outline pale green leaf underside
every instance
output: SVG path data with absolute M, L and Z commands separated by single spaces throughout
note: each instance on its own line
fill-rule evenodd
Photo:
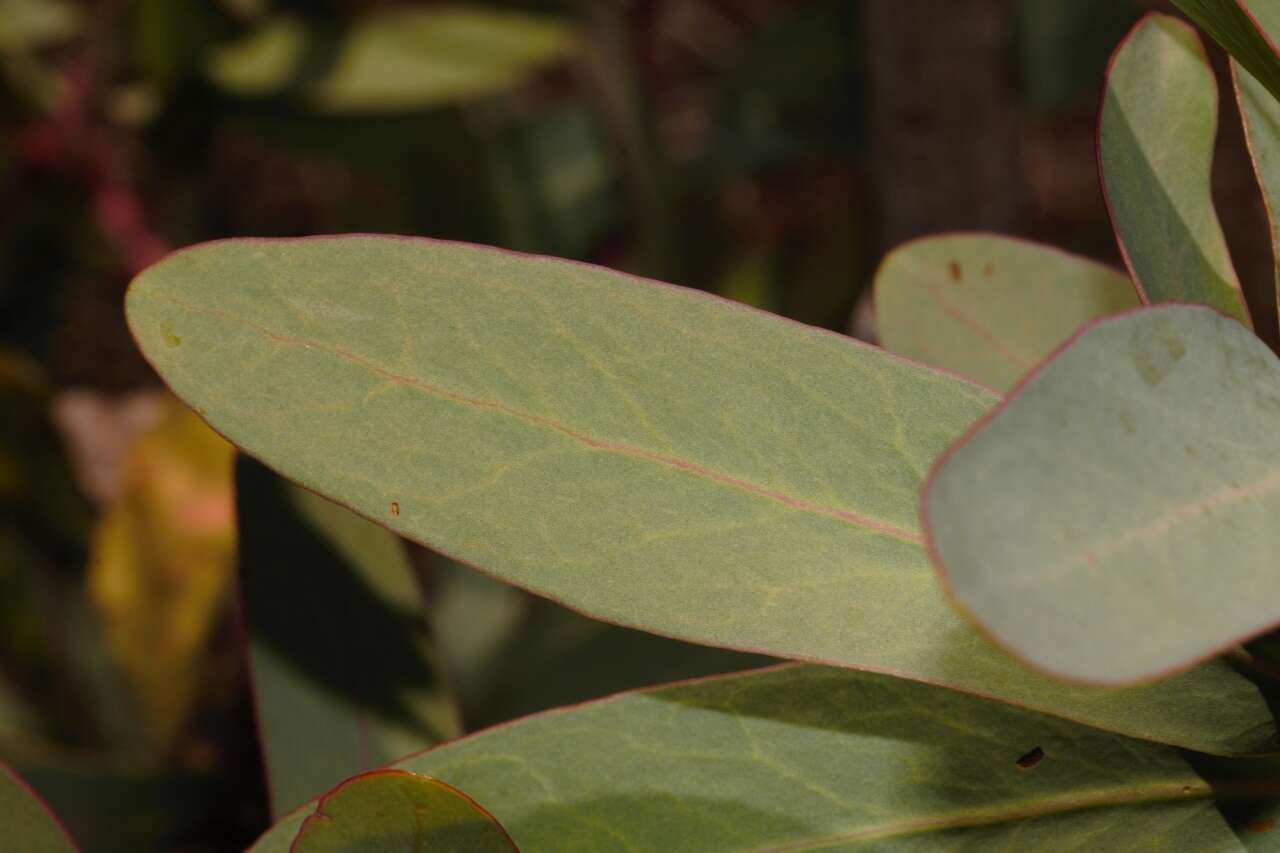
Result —
M 829 668 L 786 666 L 763 671 L 641 692 L 528 718 L 400 762 L 399 767 L 438 778 L 478 799 L 496 817 L 524 853 L 547 851 L 658 851 L 668 853 L 760 850 L 1019 850 L 1241 849 L 1208 797 L 1208 788 L 1173 749 L 1100 732 L 1080 725 L 908 681 Z M 252 853 L 282 852 L 303 815 L 283 820 L 252 849 Z
M 21 849 L 27 853 L 75 853 L 77 847 L 41 800 L 5 766 L 0 765 L 0 827 L 6 844 L 19 844 Z
M 301 827 L 288 853 L 358 853 L 362 851 L 381 853 L 512 853 L 516 850 L 507 834 L 492 816 L 463 793 L 435 779 L 399 770 L 379 770 L 348 780 L 323 797 Z
M 1028 671 L 980 637 L 945 601 L 921 544 L 916 507 L 923 471 L 996 400 L 990 393 L 853 341 L 701 294 L 643 281 L 599 268 L 427 240 L 354 237 L 285 241 L 228 241 L 183 251 L 143 273 L 130 288 L 127 315 L 141 347 L 169 384 L 219 431 L 280 472 L 413 539 L 592 616 L 695 642 L 904 674 L 1212 753 L 1270 748 L 1275 727 L 1256 689 L 1219 663 L 1170 684 L 1120 693 L 1061 685 Z
M 1185 302 L 1205 304 L 1247 323 L 1248 316 L 1210 193 L 1210 174 L 1217 119 L 1217 86 L 1197 36 L 1186 24 L 1167 16 L 1151 14 L 1131 34 L 1113 56 L 1099 126 L 1100 167 L 1116 233 L 1135 280 L 1150 302 Z
M 236 467 L 241 593 L 250 636 L 251 673 L 256 714 L 273 814 L 281 815 L 354 775 L 457 736 L 462 729 L 421 616 L 422 598 L 401 541 L 388 531 L 319 496 L 284 481 L 242 456 Z
M 1045 366 L 978 430 L 939 463 L 924 501 L 931 541 L 958 602 L 1001 643 L 1036 666 L 1070 679 L 1125 684 L 1184 668 L 1280 622 L 1280 576 L 1274 571 L 1280 531 L 1274 520 L 1280 511 L 1280 431 L 1280 366 L 1267 347 L 1237 322 L 1200 306 L 1165 306 L 1102 321 Z
M 1280 58 L 1276 54 L 1274 34 L 1280 32 L 1280 10 L 1274 0 L 1173 0 L 1173 4 L 1204 30 L 1250 72 L 1274 98 L 1280 98 Z
M 459 4 L 446 4 L 427 8 L 394 7 L 366 15 L 341 36 L 331 65 L 296 92 L 308 106 L 322 113 L 363 113 L 422 109 L 472 99 L 506 89 L 540 67 L 569 55 L 577 41 L 571 27 L 551 17 Z M 303 72 L 309 44 L 315 38 L 300 20 L 282 16 L 266 24 L 245 39 L 223 47 L 211 55 L 207 68 L 212 79 L 226 90 L 244 96 L 260 97 L 284 93 Z
M 918 239 L 891 252 L 882 264 L 875 279 L 876 320 L 882 344 L 892 352 L 952 371 L 1004 392 L 1086 322 L 1139 305 L 1138 296 L 1128 277 L 1104 265 L 1045 246 L 989 234 L 955 234 Z

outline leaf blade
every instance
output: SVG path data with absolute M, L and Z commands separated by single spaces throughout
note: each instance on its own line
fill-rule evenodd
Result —
M 875 308 L 881 343 L 892 352 L 952 371 L 1002 391 L 1011 388 L 1018 379 L 1088 321 L 1137 306 L 1139 299 L 1128 277 L 1102 264 L 1049 247 L 992 234 L 971 233 L 934 236 L 906 243 L 887 255 L 875 277 Z
M 885 677 L 817 667 L 786 665 L 750 674 L 708 679 L 633 693 L 525 719 L 410 758 L 398 766 L 440 778 L 483 800 L 523 850 L 628 848 L 637 850 L 846 849 L 875 843 L 934 850 L 942 842 L 1005 845 L 1015 838 L 1031 849 L 1044 849 L 1092 831 L 1109 841 L 1134 828 L 1160 839 L 1175 831 L 1180 818 L 1208 850 L 1238 850 L 1228 827 L 1204 799 L 1211 793 L 1174 750 L 1133 741 L 935 688 Z M 273 828 L 251 849 L 256 853 L 275 853 L 298 815 Z M 1043 757 L 1032 767 L 1019 767 L 1018 759 L 1038 745 Z M 1125 849 L 1125 844 L 1102 844 L 1101 849 Z
M 1203 29 L 1268 90 L 1274 98 L 1280 98 L 1280 57 L 1277 53 L 1273 36 L 1275 15 L 1273 4 L 1241 0 L 1174 0 L 1174 4 L 1193 21 Z
M 357 237 L 292 241 L 230 241 L 181 252 L 139 277 L 129 291 L 128 318 L 144 352 L 175 389 L 217 429 L 278 470 L 406 536 L 594 617 L 682 640 L 901 674 L 1211 752 L 1269 749 L 1275 726 L 1256 688 L 1218 663 L 1187 675 L 1182 682 L 1122 694 L 1065 686 L 1028 672 L 981 638 L 944 600 L 919 541 L 916 498 L 927 464 L 995 401 L 990 392 L 851 341 L 705 296 L 591 267 L 423 240 Z M 418 360 L 396 369 L 415 373 L 409 385 L 384 379 L 405 351 Z M 1224 696 L 1211 719 L 1191 696 Z
M 1154 13 L 1143 18 L 1112 56 L 1099 123 L 1098 146 L 1103 188 L 1122 253 L 1137 286 L 1149 302 L 1190 302 L 1208 305 L 1249 325 L 1250 320 L 1211 197 L 1210 173 L 1217 122 L 1217 88 L 1200 40 L 1189 26 L 1174 18 Z
M 1280 366 L 1265 345 L 1231 319 L 1198 306 L 1161 306 L 1097 322 L 1047 362 L 936 465 L 923 500 L 926 532 L 937 564 L 958 603 L 998 642 L 1041 670 L 1088 683 L 1128 684 L 1179 671 L 1279 622 L 1266 555 L 1272 535 L 1258 516 L 1280 487 L 1280 476 L 1268 471 L 1269 412 L 1280 403 Z M 971 499 L 975 487 L 984 490 L 981 505 Z
M 23 849 L 36 853 L 75 853 L 78 847 L 50 809 L 24 781 L 5 765 L 0 764 L 0 817 L 10 838 L 21 839 Z

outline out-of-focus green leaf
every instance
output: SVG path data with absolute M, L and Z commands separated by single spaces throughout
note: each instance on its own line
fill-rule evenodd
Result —
M 483 802 L 524 852 L 623 849 L 664 853 L 793 849 L 1239 850 L 1234 838 L 1209 799 L 1211 792 L 1176 751 L 920 683 L 839 669 L 787 665 L 759 672 L 664 687 L 532 717 L 408 759 L 396 766 L 443 780 Z M 252 853 L 283 852 L 305 815 L 301 811 L 280 823 L 252 848 Z
M 66 39 L 76 34 L 81 24 L 77 6 L 63 0 L 0 0 L 0 53 L 33 49 Z
M 379 853 L 512 853 L 517 850 L 506 832 L 487 811 L 460 791 L 440 781 L 401 770 L 381 770 L 358 776 L 342 783 L 318 801 L 314 813 L 303 822 L 289 853 L 350 853 L 375 850 Z
M 1210 171 L 1217 120 L 1217 87 L 1202 45 L 1192 28 L 1174 18 L 1154 13 L 1145 17 L 1115 52 L 1107 81 L 1099 128 L 1099 152 L 1103 183 L 1120 245 L 1138 287 L 1150 302 L 1176 301 L 1206 304 L 1248 324 L 1249 318 L 1210 193 Z
M 1041 669 L 1071 679 L 1112 685 L 1148 680 L 1185 668 L 1280 622 L 1280 581 L 1272 559 L 1280 549 L 1280 529 L 1271 521 L 1280 509 L 1280 441 L 1274 425 L 1280 410 L 1280 364 L 1266 346 L 1238 323 L 1202 306 L 1165 306 L 1102 321 L 1037 371 L 1027 383 L 936 467 L 923 504 L 930 544 L 955 598 L 998 642 Z
M 13 845 L 11 849 L 31 853 L 73 853 L 78 848 L 53 814 L 30 787 L 4 765 L 0 765 L 0 822 L 6 845 Z
M 576 43 L 575 33 L 567 23 L 552 17 L 464 4 L 442 4 L 425 7 L 395 6 L 369 13 L 340 35 L 329 63 L 317 72 L 304 66 L 317 37 L 296 19 L 281 17 L 264 24 L 244 40 L 224 46 L 210 55 L 207 71 L 215 82 L 231 93 L 249 98 L 281 94 L 294 87 L 303 104 L 319 112 L 333 114 L 397 112 L 419 110 L 481 97 L 511 87 L 532 72 L 570 54 Z
M 391 533 L 312 493 L 281 480 L 254 461 L 241 457 L 236 468 L 242 592 L 251 635 L 252 679 L 273 810 L 279 816 L 345 779 L 460 734 L 455 707 L 442 683 L 421 610 L 422 600 L 401 542 Z
M 901 246 L 887 256 L 875 278 L 875 311 L 882 345 L 893 352 L 952 371 L 1005 392 L 1080 326 L 1094 319 L 1138 306 L 1138 296 L 1128 277 L 1106 266 L 1048 247 L 996 235 L 961 234 L 925 238 Z
M 812 329 L 708 296 L 589 266 L 426 240 L 363 236 L 285 241 L 224 241 L 174 254 L 136 279 L 128 295 L 128 319 L 141 348 L 163 376 L 223 434 L 283 473 L 402 534 L 595 617 L 694 642 L 904 673 L 1129 733 L 1213 752 L 1252 751 L 1271 741 L 1275 726 L 1255 688 L 1220 666 L 1200 669 L 1180 683 L 1124 693 L 1069 687 L 1028 672 L 977 635 L 948 605 L 929 566 L 915 517 L 923 471 L 997 399 L 985 390 L 832 333 Z M 1222 697 L 1207 710 L 1196 696 Z
M 1208 33 L 1259 81 L 1276 98 L 1280 98 L 1280 57 L 1277 53 L 1275 35 L 1278 31 L 1275 25 L 1280 11 L 1273 0 L 1173 0 L 1174 5 Z

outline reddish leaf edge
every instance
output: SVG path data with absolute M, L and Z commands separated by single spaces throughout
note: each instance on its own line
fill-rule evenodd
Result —
M 1063 683 L 1086 687 L 1119 688 L 1146 686 L 1185 672 L 1229 652 L 1241 644 L 1280 628 L 1280 619 L 1192 657 L 1143 677 L 1128 679 L 1088 679 L 1059 672 L 1028 658 L 1015 646 L 1005 641 L 965 604 L 958 597 L 945 563 L 938 552 L 929 511 L 929 498 L 938 474 L 956 452 L 965 446 L 1013 403 L 1027 386 L 1062 355 L 1075 346 L 1080 339 L 1096 328 L 1140 314 L 1187 308 L 1218 315 L 1234 322 L 1240 321 L 1212 307 L 1196 303 L 1163 302 L 1155 305 L 1146 305 L 1097 319 L 1082 326 L 1018 382 L 1005 398 L 976 422 L 932 464 L 920 493 L 918 511 L 927 554 L 946 596 L 953 606 L 985 638 L 1030 670 L 1043 674 Z
M 1273 265 L 1277 272 L 1274 285 L 1277 305 L 1280 305 L 1280 224 L 1268 193 L 1262 190 L 1264 179 L 1254 139 L 1254 128 L 1244 104 L 1244 96 L 1240 81 L 1240 72 L 1250 73 L 1232 57 L 1229 62 L 1232 87 L 1241 121 L 1244 128 L 1245 145 L 1256 182 L 1259 188 L 1269 227 L 1269 241 L 1271 246 Z M 1276 53 L 1280 59 L 1280 51 Z
M 25 793 L 46 815 L 54 826 L 61 832 L 71 849 L 81 851 L 80 847 L 67 827 L 39 793 L 18 773 L 4 763 L 0 761 L 0 774 L 6 777 Z
M 393 768 L 382 768 L 358 774 L 343 781 L 326 793 L 304 805 L 290 814 L 314 804 L 314 812 L 302 823 L 290 846 L 290 853 L 299 853 L 299 845 L 308 829 L 323 821 L 333 819 L 323 811 L 330 800 L 349 786 L 376 778 L 393 777 L 401 777 L 413 779 L 430 784 L 445 790 L 462 800 L 481 817 L 489 822 L 502 834 L 512 851 L 519 853 L 519 849 L 502 824 L 483 806 L 464 792 L 438 779 L 409 771 Z
M 694 681 L 736 676 L 783 666 L 816 665 L 876 674 L 912 681 L 1041 714 L 1078 723 L 1089 727 L 1156 743 L 1166 742 L 1140 735 L 1120 732 L 1091 723 L 1051 705 L 1020 702 L 991 692 L 961 687 L 940 679 L 927 678 L 890 667 L 881 667 L 770 649 L 744 644 L 714 642 L 673 631 L 662 631 L 638 623 L 596 614 L 554 595 L 512 581 L 485 567 L 463 559 L 428 542 L 405 534 L 391 527 L 384 517 L 367 515 L 344 501 L 321 492 L 292 478 L 270 462 L 249 452 L 209 423 L 203 412 L 170 388 L 172 393 L 200 417 L 209 428 L 236 447 L 237 451 L 255 459 L 278 476 L 383 527 L 398 536 L 502 584 L 513 587 L 584 617 L 603 624 L 641 631 L 652 635 L 690 644 L 775 658 L 785 662 L 765 667 L 690 680 Z M 817 333 L 833 335 L 860 347 L 883 352 L 893 360 L 920 368 L 924 371 L 955 379 L 991 395 L 994 403 L 1002 398 L 1000 393 L 979 383 L 948 371 L 922 364 L 836 332 L 811 326 L 711 294 L 696 290 L 692 292 L 744 311 L 771 317 L 785 324 L 796 325 Z M 228 242 L 283 243 L 305 240 L 339 239 L 343 236 L 369 236 L 395 240 L 421 241 L 454 245 L 476 245 L 428 238 L 381 235 L 356 234 L 352 235 L 327 235 L 297 238 L 230 238 L 204 243 L 178 250 L 182 252 L 203 246 Z M 1204 753 L 1226 757 L 1274 755 L 1278 751 L 1268 748 L 1247 752 L 1224 751 Z M 641 282 L 683 291 L 692 289 L 601 268 L 607 271 Z M 684 685 L 687 681 L 677 681 L 638 690 L 630 690 L 592 701 L 603 701 L 632 693 Z M 534 258 L 545 257 L 503 249 L 491 249 L 504 254 Z M 549 258 L 555 261 L 593 268 L 602 267 L 588 263 Z M 483 729 L 460 738 L 465 739 L 492 729 Z M 461 740 L 453 739 L 430 749 L 438 748 Z M 156 370 L 144 351 L 142 356 Z M 586 703 L 564 707 L 573 708 Z M 921 494 L 928 483 L 926 478 Z M 492 727 L 499 728 L 508 724 Z
M 1111 88 L 1111 80 L 1117 60 L 1140 29 L 1157 20 L 1166 20 L 1182 28 L 1191 35 L 1198 52 L 1215 81 L 1213 96 L 1213 149 L 1216 150 L 1220 124 L 1220 97 L 1206 47 L 1198 29 L 1181 18 L 1158 12 L 1147 12 L 1131 27 L 1109 57 L 1104 74 L 1102 90 L 1096 113 L 1095 152 L 1100 189 L 1115 239 L 1125 266 L 1143 304 L 1152 305 L 1145 286 L 1137 272 L 1125 243 L 1120 234 L 1103 164 L 1102 149 L 1102 117 Z M 1254 321 L 1234 264 L 1228 249 L 1230 276 L 1229 283 L 1238 296 L 1244 313 L 1245 327 L 1254 329 Z M 1221 232 L 1221 222 L 1211 197 L 1210 203 L 1213 208 L 1216 228 Z M 1192 304 L 1175 302 L 1162 304 Z

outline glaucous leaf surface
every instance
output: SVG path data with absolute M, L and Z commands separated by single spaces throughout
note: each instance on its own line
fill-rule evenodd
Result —
M 1205 307 L 1163 306 L 1100 321 L 1048 362 L 935 467 L 923 504 L 930 545 L 956 600 L 995 640 L 1035 666 L 1065 678 L 1113 685 L 1148 680 L 1188 666 L 1280 622 L 1280 583 L 1272 556 L 1280 550 L 1280 529 L 1271 521 L 1280 509 L 1280 432 L 1280 365 L 1267 347 L 1240 324 Z
M 422 612 L 422 600 L 401 542 L 390 532 L 321 497 L 278 478 L 256 462 L 240 456 L 236 469 L 242 597 L 250 631 L 251 675 L 273 814 L 283 814 L 348 778 L 460 734 L 458 715 L 441 675 Z
M 704 853 L 766 849 L 1074 849 L 1125 849 L 1139 827 L 1148 845 L 1212 851 L 1240 849 L 1209 798 L 1210 790 L 1174 749 L 1130 739 L 948 690 L 880 675 L 821 667 L 786 665 L 753 673 L 688 682 L 542 714 L 470 737 L 401 762 L 396 766 L 444 780 L 482 801 L 524 852 L 618 850 Z M 304 813 L 283 820 L 260 840 L 251 853 L 284 851 Z
M 27 853 L 74 853 L 78 848 L 50 810 L 30 787 L 7 767 L 0 765 L 0 835 L 6 844 L 18 845 L 9 849 L 20 849 Z
M 1273 0 L 1173 0 L 1173 4 L 1204 30 L 1248 70 L 1273 97 L 1280 98 L 1280 58 L 1277 54 L 1274 34 L 1278 32 L 1274 24 L 1280 11 Z
M 426 8 L 392 7 L 367 14 L 339 37 L 331 63 L 306 83 L 298 79 L 315 71 L 306 67 L 309 52 L 315 49 L 320 38 L 297 19 L 283 15 L 267 23 L 241 41 L 223 47 L 211 56 L 207 68 L 212 79 L 227 91 L 250 98 L 292 93 L 313 111 L 331 114 L 354 114 L 419 110 L 472 99 L 507 89 L 541 67 L 570 55 L 577 41 L 572 28 L 557 18 L 466 4 L 443 4 Z
M 1248 314 L 1210 194 L 1210 175 L 1218 108 L 1217 86 L 1199 38 L 1187 24 L 1168 16 L 1150 13 L 1134 29 L 1112 57 L 1099 124 L 1099 154 L 1103 185 L 1121 250 L 1139 288 L 1150 302 L 1188 302 L 1206 304 L 1248 324 Z
M 589 266 L 428 240 L 366 237 L 218 242 L 177 253 L 138 277 L 128 294 L 128 320 L 145 354 L 175 390 L 222 433 L 277 470 L 410 538 L 589 615 L 688 641 L 899 673 L 1207 752 L 1250 752 L 1273 747 L 1274 722 L 1255 687 L 1219 663 L 1168 684 L 1126 693 L 1074 687 L 1031 673 L 980 637 L 943 597 L 922 545 L 916 503 L 925 470 L 997 398 L 983 389 L 851 340 L 705 295 Z
M 875 278 L 875 311 L 881 343 L 892 352 L 957 373 L 1004 392 L 1087 321 L 1138 306 L 1139 298 L 1129 278 L 1105 265 L 1046 246 L 1012 238 L 986 234 L 955 234 L 924 238 L 904 244 L 886 256 Z
M 401 770 L 379 770 L 344 781 L 318 801 L 314 812 L 304 820 L 289 853 L 355 853 L 360 850 L 386 853 L 513 853 L 517 850 L 508 835 L 492 816 L 465 794 L 437 780 Z

